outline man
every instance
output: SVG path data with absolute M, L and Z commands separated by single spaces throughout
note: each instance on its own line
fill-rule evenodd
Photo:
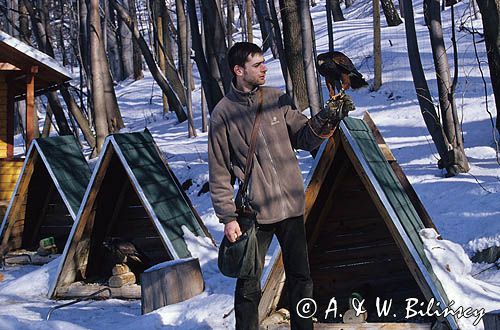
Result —
M 257 136 L 253 165 L 251 169 L 247 195 L 251 208 L 256 212 L 258 249 L 262 268 L 267 250 L 275 233 L 282 251 L 287 284 L 292 329 L 312 329 L 312 320 L 297 316 L 296 305 L 301 299 L 312 296 L 312 281 L 310 275 L 303 215 L 305 200 L 302 177 L 295 154 L 294 149 L 314 150 L 329 136 L 344 114 L 339 108 L 347 108 L 353 104 L 346 98 L 333 102 L 329 107 L 310 119 L 291 107 L 286 97 L 277 89 L 264 86 L 267 71 L 262 51 L 257 45 L 245 42 L 235 43 L 228 53 L 228 61 L 234 77 L 230 91 L 217 105 L 210 117 L 209 142 L 209 182 L 212 201 L 217 216 L 224 225 L 224 233 L 230 242 L 234 242 L 242 233 L 238 223 L 232 181 L 233 177 L 243 180 L 251 133 L 260 99 L 263 99 L 260 124 Z M 237 279 L 235 294 L 236 329 L 258 329 L 258 307 L 261 295 L 260 274 L 257 279 Z

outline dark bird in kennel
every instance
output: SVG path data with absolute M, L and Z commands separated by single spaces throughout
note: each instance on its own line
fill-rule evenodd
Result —
M 151 266 L 150 263 L 150 259 L 142 252 L 130 241 L 125 240 L 120 238 L 109 238 L 102 243 L 105 248 L 107 256 L 111 264 L 127 264 L 130 268 L 130 269 L 134 274 L 138 275 Z
M 331 100 L 335 100 L 349 88 L 357 89 L 368 85 L 363 76 L 355 67 L 351 60 L 343 53 L 336 51 L 324 53 L 318 55 L 316 61 L 319 73 L 325 78 Z M 335 87 L 339 93 L 335 95 Z

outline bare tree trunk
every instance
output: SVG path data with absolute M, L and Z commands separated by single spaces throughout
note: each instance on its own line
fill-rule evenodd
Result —
M 121 60 L 123 68 L 123 77 L 126 78 L 132 77 L 134 75 L 133 48 L 132 34 L 128 28 L 118 15 L 118 26 L 120 35 L 121 51 Z M 128 1 L 124 1 L 123 6 L 129 11 Z
M 227 44 L 229 49 L 232 46 L 233 42 L 232 37 L 233 33 L 234 13 L 234 0 L 227 0 L 227 24 L 226 28 L 227 36 Z
M 246 20 L 247 34 L 247 38 L 248 42 L 253 43 L 253 15 L 252 0 L 245 0 L 246 6 L 245 10 Z
M 91 148 L 95 148 L 96 140 L 90 127 L 88 120 L 84 115 L 82 111 L 73 98 L 69 92 L 66 87 L 61 87 L 60 91 L 67 106 L 69 111 L 73 116 L 82 132 L 85 139 Z
M 448 145 L 449 145 L 441 125 L 435 108 L 432 99 L 425 77 L 420 57 L 416 35 L 413 9 L 411 0 L 405 0 L 404 6 L 405 14 L 405 24 L 408 53 L 410 65 L 418 101 L 424 121 L 441 158 L 438 164 L 447 170 L 448 175 L 456 175 L 456 170 L 453 165 L 449 162 Z
M 27 0 L 23 0 L 24 5 L 26 8 L 30 16 L 35 37 L 40 50 L 52 57 L 54 57 L 54 53 L 46 28 L 44 24 L 45 21 L 42 16 L 36 15 L 33 7 L 31 3 Z M 59 130 L 59 135 L 71 135 L 72 133 L 67 122 L 63 109 L 55 92 L 48 92 L 47 96 L 54 114 Z
M 283 34 L 285 55 L 291 77 L 293 84 L 294 94 L 297 99 L 299 107 L 298 109 L 301 111 L 308 107 L 308 98 L 306 86 L 306 82 L 302 51 L 302 44 L 300 18 L 296 0 L 279 0 L 283 25 Z
M 102 47 L 102 33 L 100 16 L 99 11 L 99 0 L 89 0 L 88 8 L 89 12 L 90 61 L 92 80 L 92 101 L 95 118 L 96 142 L 96 150 L 98 154 L 102 147 L 107 134 L 109 133 L 106 109 L 106 103 L 104 75 L 100 48 Z
M 279 55 L 280 65 L 285 82 L 286 86 L 286 92 L 292 102 L 295 109 L 299 108 L 298 102 L 293 90 L 293 84 L 290 73 L 288 67 L 282 39 L 280 26 L 275 3 L 275 0 L 269 0 L 270 10 L 274 31 L 276 38 L 276 43 Z
M 122 57 L 121 57 L 119 49 L 118 44 L 117 36 L 113 28 L 115 24 L 115 18 L 114 11 L 107 6 L 108 14 L 107 13 L 108 20 L 106 25 L 107 45 L 108 55 L 109 59 L 111 72 L 114 79 L 118 81 L 124 81 L 127 77 L 123 75 L 122 68 L 123 66 L 121 62 Z
M 315 64 L 313 38 L 313 34 L 314 34 L 311 22 L 311 17 L 309 7 L 309 0 L 300 0 L 299 3 L 301 25 L 302 47 L 303 58 L 306 78 L 306 84 L 310 110 L 311 110 L 311 116 L 317 114 L 321 109 L 321 103 L 319 97 L 317 82 L 317 77 L 315 69 Z
M 193 75 L 191 68 L 191 48 L 189 43 L 191 32 L 189 26 L 189 21 L 186 17 L 186 13 L 184 9 L 184 0 L 176 0 L 175 8 L 177 12 L 177 22 L 179 37 L 179 44 L 182 56 L 178 61 L 182 61 L 182 66 L 184 70 L 184 88 L 186 95 L 188 126 L 188 137 L 196 137 L 196 129 L 194 126 L 192 101 L 191 96 L 191 79 Z
M 469 171 L 469 165 L 465 153 L 462 138 L 460 123 L 458 119 L 456 106 L 452 91 L 452 81 L 442 32 L 440 6 L 439 0 L 425 0 L 426 7 L 426 22 L 428 26 L 430 35 L 433 56 L 437 79 L 442 124 L 445 135 L 448 142 L 449 163 L 453 166 L 456 171 L 464 173 Z
M 31 31 L 29 28 L 29 15 L 25 5 L 24 6 L 24 1 L 19 2 L 19 11 L 20 13 L 19 18 L 20 40 L 30 45 Z
M 212 51 L 214 57 L 217 63 L 218 69 L 225 92 L 229 91 L 230 83 L 231 85 L 232 76 L 227 59 L 227 48 L 225 40 L 226 38 L 224 31 L 222 20 L 219 14 L 219 10 L 214 0 L 201 0 L 201 6 L 203 13 L 203 25 L 205 29 L 205 33 L 207 48 Z M 214 65 L 210 63 L 212 70 L 212 76 L 216 70 Z
M 326 6 L 327 26 L 328 34 L 329 46 L 329 50 L 330 52 L 334 51 L 334 44 L 333 25 L 333 16 L 332 5 L 330 0 L 326 0 Z
M 166 76 L 166 61 L 165 57 L 169 51 L 165 47 L 165 41 L 164 30 L 166 29 L 168 35 L 168 26 L 164 26 L 164 21 L 165 21 L 163 13 L 165 8 L 166 10 L 164 1 L 157 1 L 153 0 L 149 2 L 153 21 L 157 24 L 153 24 L 154 33 L 157 37 L 155 40 L 155 46 L 156 54 L 161 72 Z M 167 115 L 169 108 L 168 103 L 168 99 L 164 92 L 162 93 L 163 113 Z
M 342 12 L 340 5 L 340 1 L 338 0 L 326 0 L 330 7 L 333 15 L 333 20 L 336 22 L 340 21 L 344 21 L 345 19 Z
M 278 53 L 276 45 L 275 38 L 272 28 L 269 15 L 269 9 L 265 0 L 255 0 L 255 5 L 257 17 L 258 18 L 262 36 L 263 43 L 263 47 L 264 53 L 267 49 L 271 48 L 272 53 L 274 58 L 278 58 Z
M 388 26 L 396 26 L 401 24 L 402 22 L 392 0 L 380 0 L 381 2 L 384 13 Z
M 187 9 L 189 17 L 191 30 L 191 36 L 194 53 L 194 57 L 200 76 L 210 114 L 223 95 L 222 91 L 217 82 L 211 74 L 210 69 L 206 60 L 205 53 L 204 54 L 202 39 L 198 27 L 198 21 L 196 11 L 195 0 L 187 0 Z
M 373 18 L 374 38 L 374 42 L 373 47 L 374 51 L 374 80 L 372 90 L 378 91 L 381 86 L 382 82 L 382 67 L 381 44 L 381 37 L 380 14 L 380 7 L 379 0 L 373 0 Z
M 138 29 L 125 9 L 119 4 L 115 0 L 111 0 L 110 2 L 132 33 L 134 39 L 140 47 L 143 56 L 153 77 L 159 86 L 169 99 L 173 110 L 176 114 L 178 121 L 181 122 L 185 121 L 187 118 L 178 96 L 161 71 L 156 63 L 146 42 L 140 33 Z
M 133 58 L 133 62 L 134 80 L 140 80 L 144 78 L 142 70 L 142 62 L 141 51 L 140 47 L 135 39 L 132 40 Z M 129 0 L 129 8 L 128 12 L 132 19 L 132 21 L 137 23 L 136 4 L 135 0 Z
M 490 77 L 494 94 L 497 112 L 496 123 L 496 128 L 500 134 L 500 42 L 499 44 L 500 36 L 500 0 L 477 0 L 477 3 L 482 16 L 483 26 L 490 73 Z

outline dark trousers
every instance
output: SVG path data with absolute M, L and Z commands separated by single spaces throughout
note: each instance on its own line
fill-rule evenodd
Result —
M 259 249 L 259 255 L 262 267 L 265 260 L 265 256 L 272 240 L 273 234 L 276 234 L 281 249 L 286 277 L 286 285 L 288 292 L 288 300 L 291 317 L 291 329 L 313 329 L 312 318 L 305 319 L 298 316 L 296 310 L 296 306 L 299 301 L 304 298 L 312 298 L 313 286 L 310 273 L 303 215 L 299 217 L 291 218 L 273 224 L 263 225 L 259 223 L 257 231 L 257 238 Z M 235 297 L 235 306 L 236 330 L 248 329 L 257 330 L 259 327 L 258 316 L 258 308 L 261 296 L 260 278 L 263 271 L 260 271 L 258 278 L 248 280 L 238 279 L 236 284 Z

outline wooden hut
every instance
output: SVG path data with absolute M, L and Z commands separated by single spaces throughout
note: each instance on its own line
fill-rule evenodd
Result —
M 106 266 L 107 252 L 104 242 L 114 239 L 129 242 L 148 259 L 148 266 L 171 260 L 192 257 L 183 236 L 183 226 L 197 236 L 211 237 L 176 178 L 158 149 L 150 133 L 147 130 L 141 133 L 114 134 L 107 137 L 78 213 L 77 219 L 64 250 L 56 278 L 49 291 L 49 297 L 56 298 L 79 297 L 93 292 L 106 285 L 113 269 Z M 135 284 L 111 289 L 114 298 L 141 298 L 140 285 Z
M 70 80 L 69 74 L 58 64 L 56 60 L 5 33 L 0 30 L 0 217 L 4 213 L 23 163 L 23 160 L 14 158 L 14 117 L 15 101 L 26 100 L 26 145 L 28 146 L 34 137 L 35 127 L 37 120 L 35 106 L 35 96 Z
M 390 328 L 395 329 L 415 328 L 410 322 L 436 323 L 452 329 L 457 329 L 457 323 L 451 315 L 443 319 L 416 317 L 405 319 L 406 299 L 415 298 L 426 305 L 432 299 L 441 306 L 436 309 L 441 310 L 448 305 L 448 299 L 425 254 L 419 230 L 434 226 L 383 139 L 371 120 L 366 115 L 365 120 L 347 118 L 329 141 L 324 143 L 317 154 L 315 163 L 306 182 L 306 201 L 305 216 L 311 274 L 314 285 L 314 298 L 317 304 L 316 318 L 328 330 L 328 323 L 338 323 L 343 321 L 341 314 L 345 314 L 350 309 L 349 299 L 353 297 L 363 297 L 370 329 Z M 285 280 L 281 257 L 278 251 L 271 262 L 271 269 L 266 277 L 259 313 L 261 321 L 280 308 L 288 308 L 283 288 Z M 386 316 L 378 314 L 376 308 L 377 297 L 382 302 L 392 300 L 391 312 Z M 337 301 L 337 313 L 331 313 L 325 318 L 332 297 Z M 343 324 L 342 328 L 349 329 L 349 324 Z
M 73 136 L 56 136 L 58 137 L 41 138 L 35 139 L 30 146 L 12 197 L 0 229 L 0 250 L 4 254 L 15 249 L 37 250 L 39 242 L 42 238 L 54 237 L 57 250 L 61 252 L 63 250 L 90 179 L 91 172 L 78 144 Z

